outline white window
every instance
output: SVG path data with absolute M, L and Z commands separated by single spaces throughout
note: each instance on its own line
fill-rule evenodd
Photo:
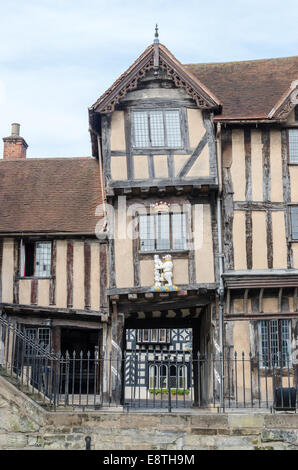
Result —
M 168 386 L 168 379 L 170 380 L 170 389 L 187 389 L 187 366 L 179 364 L 170 364 L 170 369 L 168 369 L 168 364 L 156 364 L 151 364 L 149 367 L 149 389 L 166 389 Z
M 163 251 L 171 249 L 174 250 L 186 250 L 186 214 L 180 213 L 172 213 L 169 214 L 140 215 L 139 220 L 140 251 L 144 252 L 149 251 Z
M 21 261 L 20 266 L 21 276 L 28 277 L 32 276 L 41 277 L 49 277 L 51 274 L 51 242 L 43 241 L 36 242 L 21 242 Z
M 297 163 L 298 165 L 298 129 L 289 129 L 288 131 L 288 135 L 289 155 L 289 163 Z
M 50 276 L 51 262 L 51 243 L 49 242 L 37 242 L 36 245 L 36 255 L 35 272 L 35 276 L 42 277 L 46 277 Z
M 143 111 L 133 111 L 132 128 L 133 146 L 139 148 L 157 148 L 161 147 L 172 148 L 180 148 L 183 146 L 181 133 L 180 116 L 179 110 L 145 110 Z

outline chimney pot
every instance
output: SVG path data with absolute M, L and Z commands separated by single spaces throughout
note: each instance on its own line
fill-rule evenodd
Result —
M 12 136 L 16 137 L 20 135 L 20 124 L 16 123 L 12 123 L 11 128 L 11 136 Z

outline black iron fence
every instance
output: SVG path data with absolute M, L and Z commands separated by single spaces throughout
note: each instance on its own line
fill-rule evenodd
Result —
M 197 355 L 195 358 L 191 353 L 167 353 L 155 351 L 137 352 L 125 352 L 123 357 L 113 358 L 111 353 L 100 355 L 97 349 L 91 352 L 67 352 L 63 355 L 49 351 L 47 345 L 32 337 L 21 327 L 0 316 L 0 372 L 9 379 L 13 381 L 25 392 L 30 394 L 38 401 L 54 410 L 61 408 L 89 408 L 96 409 L 121 405 L 125 411 L 148 409 L 170 411 L 181 408 L 216 408 L 220 411 L 236 410 L 241 408 L 250 409 L 288 410 L 296 411 L 298 386 L 297 367 L 290 357 L 276 355 L 271 359 L 258 354 L 253 355 L 228 351 L 224 354 Z

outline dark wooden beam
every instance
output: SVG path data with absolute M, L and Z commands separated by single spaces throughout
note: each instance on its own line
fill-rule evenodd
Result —
M 246 245 L 246 255 L 247 269 L 252 269 L 252 265 L 253 257 L 252 253 L 253 249 L 252 225 L 252 212 L 248 210 L 245 214 L 245 225 Z
M 245 126 L 244 131 L 244 137 L 245 159 L 245 171 L 246 187 L 245 189 L 246 201 L 251 201 L 252 199 L 252 181 L 251 160 L 251 129 Z
M 73 240 L 72 242 L 71 240 L 67 242 L 67 306 L 68 308 L 72 308 L 73 304 Z
M 270 170 L 270 130 L 266 128 L 267 129 L 263 128 L 265 129 L 262 129 L 262 145 L 263 145 L 262 149 L 263 177 L 263 200 L 266 201 L 270 201 L 271 197 L 271 193 Z
M 276 272 L 265 271 L 262 273 L 245 271 L 247 272 L 236 272 L 233 274 L 228 273 L 224 273 L 224 277 L 225 283 L 227 288 L 234 289 L 238 290 L 247 288 L 250 289 L 268 288 L 293 287 L 298 287 L 298 270 L 294 272 L 283 270 L 276 270 Z
M 115 296 L 126 295 L 132 293 L 144 294 L 149 292 L 150 293 L 156 293 L 152 289 L 152 287 L 146 287 L 140 286 L 142 287 L 119 288 L 111 288 L 107 289 L 107 294 L 110 296 Z M 201 283 L 199 284 L 188 284 L 178 285 L 179 290 L 175 292 L 170 292 L 171 295 L 176 296 L 179 291 L 181 290 L 194 291 L 196 294 L 199 289 L 204 289 L 208 292 L 213 293 L 217 290 L 219 284 L 215 283 Z
M 106 244 L 100 243 L 99 248 L 99 255 L 100 277 L 100 309 L 106 309 L 107 307 L 107 291 L 106 293 L 107 285 L 107 261 L 108 257 L 107 256 L 107 252 L 108 248 Z
M 32 279 L 31 282 L 31 304 L 35 305 L 37 304 L 38 296 L 38 279 Z
M 56 240 L 53 240 L 52 245 L 51 269 L 51 276 L 49 294 L 49 304 L 51 305 L 55 305 L 56 303 L 56 264 L 57 248 L 57 244 Z
M 288 206 L 286 204 L 282 202 L 261 201 L 235 201 L 233 204 L 235 210 L 252 211 L 262 211 L 266 210 L 275 211 L 279 211 L 284 209 Z
M 105 179 L 107 182 L 110 181 L 111 177 L 111 168 L 110 164 L 111 154 L 110 142 L 111 134 L 111 115 L 104 115 L 101 117 L 102 135 L 102 152 L 104 172 Z
M 19 270 L 19 260 L 20 258 L 19 253 L 20 247 L 20 243 L 18 239 L 14 239 L 14 265 L 13 286 L 13 302 L 15 303 L 19 303 L 19 282 L 18 278 Z
M 109 182 L 109 188 L 117 188 L 121 189 L 139 187 L 139 186 L 151 188 L 156 187 L 158 190 L 158 187 L 176 186 L 201 188 L 203 185 L 207 188 L 217 189 L 218 186 L 215 177 L 204 177 L 190 178 L 184 179 L 179 176 L 175 178 L 158 178 L 139 180 L 114 180 Z
M 267 211 L 266 214 L 266 220 L 267 240 L 267 258 L 268 268 L 271 269 L 273 268 L 273 238 L 272 219 L 272 215 L 271 211 Z
M 207 132 L 206 132 L 199 143 L 194 151 L 183 167 L 181 169 L 178 174 L 178 178 L 183 178 L 189 171 L 197 159 L 200 155 L 206 144 L 207 144 L 208 138 Z
M 148 302 L 143 303 L 139 302 L 122 302 L 122 301 L 118 303 L 118 308 L 125 313 L 139 312 L 145 312 L 169 310 L 186 308 L 193 307 L 199 307 L 204 306 L 210 303 L 211 301 L 210 297 L 204 297 L 202 296 L 197 298 L 180 300 L 175 299 L 171 301 L 156 301 L 148 303 Z
M 90 293 L 91 287 L 91 249 L 90 242 L 85 240 L 84 245 L 84 291 L 85 309 L 87 310 L 91 308 L 91 291 Z
M 99 322 L 101 317 L 107 312 L 88 310 L 89 311 L 84 310 L 63 308 L 47 307 L 40 306 L 36 305 L 28 305 L 8 303 L 3 303 L 2 305 L 3 311 L 10 313 L 17 313 L 27 315 L 28 313 L 32 314 L 36 314 L 42 316 L 52 316 L 60 318 L 81 317 L 88 317 L 97 318 Z
M 234 208 L 233 203 L 233 193 L 234 193 L 231 173 L 232 155 L 232 133 L 231 129 L 222 129 L 222 149 L 223 171 L 223 216 L 224 240 L 225 270 L 234 270 L 234 256 L 233 233 Z
M 291 201 L 291 182 L 288 161 L 288 139 L 287 130 L 285 129 L 281 131 L 282 162 L 282 175 L 283 195 L 283 199 L 286 206 L 284 213 L 286 234 L 287 244 L 287 265 L 288 269 L 293 268 L 293 253 L 291 241 L 291 224 L 289 210 L 287 206 Z

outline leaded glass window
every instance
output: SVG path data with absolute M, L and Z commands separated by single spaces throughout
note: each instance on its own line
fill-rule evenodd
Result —
M 298 240 L 298 206 L 292 206 L 291 209 L 291 227 L 292 239 L 294 240 Z
M 171 340 L 171 336 L 170 329 L 142 329 L 138 330 L 138 342 L 151 343 L 169 343 Z
M 49 353 L 50 349 L 50 328 L 42 328 L 30 327 L 26 327 L 24 332 L 26 337 L 28 338 L 35 343 L 36 343 L 42 348 L 48 351 Z M 35 354 L 35 350 L 34 346 L 29 344 L 25 343 L 25 357 L 30 357 L 34 355 Z
M 169 388 L 173 389 L 177 389 L 177 388 L 186 390 L 188 385 L 187 380 L 187 366 L 179 364 L 171 364 L 168 370 L 168 364 L 156 363 L 158 364 L 151 364 L 149 367 L 149 389 L 166 389 L 168 386 L 168 374 L 170 382 Z
M 36 257 L 35 272 L 35 276 L 40 277 L 46 277 L 50 276 L 51 266 L 51 242 L 37 242 L 36 245 Z
M 180 121 L 180 110 L 145 110 L 143 111 L 133 111 L 132 116 L 132 128 L 133 146 L 139 148 L 158 148 L 162 147 L 171 148 L 180 148 L 183 146 Z
M 180 250 L 185 250 L 187 245 L 186 234 L 186 214 L 182 213 L 173 213 L 169 214 L 140 215 L 139 222 L 140 251 L 144 252 L 153 251 Z
M 298 165 L 298 129 L 289 129 L 288 132 L 289 152 L 289 162 L 292 163 L 297 163 Z
M 259 322 L 259 326 L 261 346 L 261 359 L 263 367 L 285 367 L 291 364 L 290 333 L 290 320 L 263 320 Z
M 51 259 L 52 243 L 47 241 L 42 241 L 36 242 L 27 241 L 21 242 L 20 253 L 20 272 L 21 276 L 28 277 L 34 276 L 39 277 L 49 277 L 51 274 Z

